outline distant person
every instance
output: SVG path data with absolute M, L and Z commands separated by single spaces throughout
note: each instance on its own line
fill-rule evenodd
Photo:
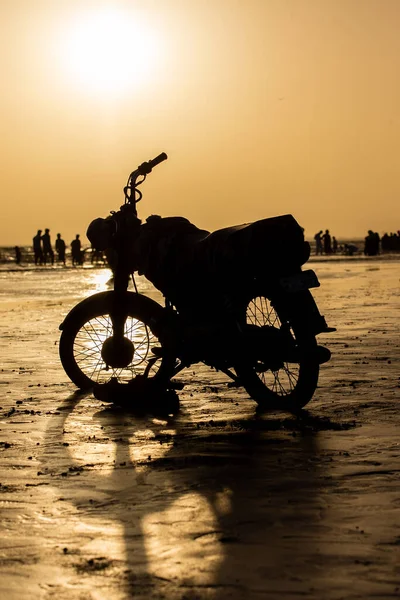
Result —
M 15 246 L 14 250 L 15 250 L 16 265 L 21 263 L 21 251 L 19 247 L 20 246 Z
M 323 235 L 322 237 L 323 241 L 323 246 L 325 255 L 326 254 L 331 254 L 332 252 L 331 240 L 331 236 L 328 229 L 327 229 Z
M 373 243 L 373 232 L 372 230 L 368 230 L 367 236 L 365 237 L 364 242 L 364 254 L 367 256 L 371 255 Z
M 82 264 L 82 259 L 81 246 L 80 235 L 78 234 L 77 233 L 75 238 L 71 243 L 72 264 L 75 265 L 73 266 Z
M 389 246 L 391 251 L 396 250 L 397 246 L 397 234 L 393 232 L 390 233 L 390 237 Z
M 378 232 L 374 232 L 374 248 L 376 252 L 376 254 L 379 254 L 380 252 L 380 241 L 381 243 L 380 237 Z
M 385 252 L 390 251 L 391 247 L 391 243 L 390 236 L 387 234 L 389 233 L 384 233 L 381 239 L 381 247 L 383 252 Z
M 332 239 L 332 251 L 335 255 L 337 253 L 338 249 L 338 244 L 337 240 L 335 236 L 333 236 Z
M 367 256 L 376 256 L 379 252 L 380 238 L 378 233 L 368 229 L 368 234 L 365 238 L 364 249 L 364 254 Z
M 319 231 L 319 232 L 315 234 L 314 238 L 316 245 L 316 255 L 321 254 L 321 256 L 323 252 L 322 239 L 322 230 Z
M 65 266 L 66 262 L 65 256 L 66 252 L 66 246 L 65 241 L 61 238 L 61 234 L 59 233 L 58 232 L 55 244 L 55 248 L 57 253 L 58 261 L 63 263 Z
M 36 235 L 34 236 L 33 241 L 33 245 L 34 259 L 35 265 L 42 264 L 43 264 L 43 260 L 42 239 L 42 235 L 41 237 L 42 230 L 38 230 Z
M 43 251 L 43 261 L 46 265 L 48 258 L 49 258 L 52 265 L 54 264 L 54 253 L 51 245 L 50 230 L 47 228 L 44 233 L 42 237 Z

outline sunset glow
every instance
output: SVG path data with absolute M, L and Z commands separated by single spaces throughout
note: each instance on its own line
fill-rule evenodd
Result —
M 118 96 L 134 91 L 135 87 L 140 88 L 152 79 L 160 50 L 160 41 L 142 17 L 133 13 L 108 6 L 108 8 L 78 13 L 64 33 L 62 46 L 64 67 L 67 75 L 82 92 L 94 95 Z
M 184 216 L 201 228 L 211 230 L 289 213 L 305 228 L 305 236 L 311 240 L 317 231 L 328 229 L 339 241 L 364 238 L 370 228 L 381 234 L 398 230 L 400 215 L 398 163 L 400 140 L 399 102 L 400 38 L 398 31 L 400 4 L 397 0 L 324 0 L 250 0 L 246 3 L 223 0 L 214 1 L 152 0 L 140 3 L 132 0 L 2 0 L 0 11 L 0 46 L 3 81 L 0 108 L 2 123 L 3 169 L 2 194 L 7 207 L 0 225 L 2 244 L 30 244 L 36 229 L 48 227 L 54 237 L 59 230 L 69 243 L 79 231 L 83 239 L 89 221 L 119 207 L 125 178 L 139 164 L 165 150 L 170 160 L 144 185 L 140 218 L 153 214 Z

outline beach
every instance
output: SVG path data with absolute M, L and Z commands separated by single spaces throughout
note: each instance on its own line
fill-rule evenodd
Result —
M 88 295 L 107 289 L 110 272 L 107 268 L 5 268 L 0 271 L 1 396 L 0 409 L 0 498 L 1 508 L 0 597 L 9 600 L 118 600 L 160 598 L 177 600 L 314 599 L 319 600 L 400 598 L 400 318 L 400 261 L 398 257 L 358 260 L 342 257 L 338 260 L 311 260 L 305 267 L 315 269 L 322 287 L 312 290 L 321 312 L 337 332 L 319 335 L 319 341 L 332 351 L 332 359 L 321 367 L 319 386 L 303 414 L 296 416 L 278 411 L 261 413 L 242 388 L 231 388 L 225 375 L 198 364 L 178 376 L 185 386 L 179 393 L 180 411 L 172 418 L 138 415 L 95 399 L 91 393 L 80 394 L 68 379 L 58 359 L 59 325 L 72 306 Z M 161 301 L 160 295 L 140 278 L 138 289 Z

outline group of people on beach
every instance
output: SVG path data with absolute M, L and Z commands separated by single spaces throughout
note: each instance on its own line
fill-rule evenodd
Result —
M 400 230 L 395 233 L 384 233 L 381 238 L 379 233 L 369 229 L 367 235 L 364 240 L 364 255 L 369 256 L 375 256 L 383 252 L 400 252 Z M 361 251 L 356 245 L 347 243 L 339 245 L 335 237 L 330 235 L 328 228 L 323 234 L 323 229 L 316 233 L 314 237 L 315 243 L 315 254 L 318 255 L 327 254 L 325 255 L 340 253 L 351 255 Z
M 380 243 L 382 252 L 400 252 L 400 230 L 398 230 L 397 233 L 392 232 L 390 233 L 384 233 L 381 238 Z
M 315 251 L 316 255 L 329 254 L 336 254 L 338 250 L 338 243 L 336 237 L 331 235 L 327 228 L 324 233 L 323 230 L 321 230 L 315 234 L 314 238 L 315 242 Z
M 55 256 L 52 246 L 50 234 L 50 229 L 46 228 L 44 233 L 42 236 L 42 230 L 39 229 L 33 239 L 33 249 L 35 265 L 39 265 L 54 264 Z M 77 233 L 75 239 L 70 243 L 71 249 L 72 265 L 80 265 L 83 261 L 81 246 L 80 235 Z M 60 233 L 57 233 L 57 237 L 55 243 L 55 251 L 57 255 L 57 261 L 65 265 L 66 263 L 66 243 L 62 238 Z
M 367 236 L 365 237 L 364 254 L 368 256 L 373 256 L 378 254 L 382 251 L 383 252 L 400 252 L 400 230 L 397 231 L 397 233 L 392 232 L 390 233 L 384 233 L 381 238 L 378 233 L 371 230 L 369 230 Z

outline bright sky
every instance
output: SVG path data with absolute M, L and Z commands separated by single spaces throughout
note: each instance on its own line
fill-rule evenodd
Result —
M 53 241 L 59 231 L 68 244 L 79 232 L 83 238 L 88 223 L 97 216 L 106 216 L 123 202 L 122 189 L 130 172 L 141 162 L 165 151 L 170 158 L 151 173 L 142 188 L 144 195 L 138 214 L 182 215 L 208 230 L 291 212 L 311 238 L 318 229 L 329 228 L 336 237 L 364 236 L 368 229 L 391 232 L 400 228 L 400 0 L 67 0 L 1 0 L 0 5 L 0 59 L 2 83 L 0 98 L 1 159 L 1 200 L 0 245 L 29 244 L 37 229 L 50 228 Z

